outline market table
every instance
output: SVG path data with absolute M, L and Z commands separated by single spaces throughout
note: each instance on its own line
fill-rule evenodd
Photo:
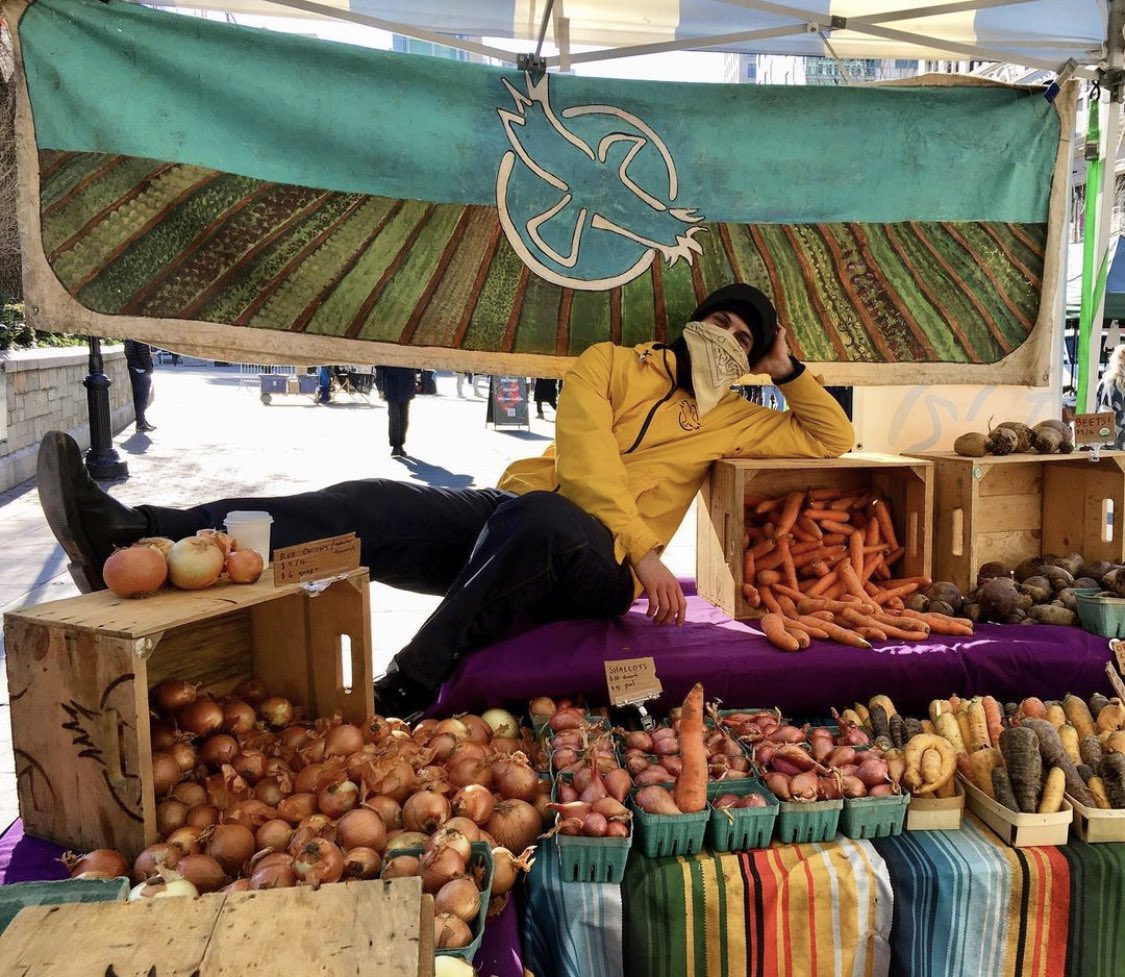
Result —
M 652 656 L 666 695 L 656 703 L 657 712 L 679 703 L 695 681 L 702 681 L 708 699 L 718 698 L 731 707 L 774 705 L 790 716 L 826 715 L 828 705 L 844 706 L 879 693 L 889 695 L 901 711 L 924 716 L 929 699 L 950 694 L 991 694 L 1003 702 L 1033 695 L 1052 700 L 1069 691 L 1084 698 L 1096 691 L 1108 692 L 1104 667 L 1110 656 L 1107 641 L 1074 627 L 978 625 L 972 638 L 933 635 L 925 642 L 876 641 L 870 651 L 817 640 L 809 651 L 796 655 L 778 652 L 751 623 L 739 623 L 696 594 L 693 580 L 680 580 L 688 597 L 688 617 L 683 627 L 656 626 L 645 616 L 646 600 L 638 600 L 624 617 L 608 621 L 563 621 L 533 628 L 467 656 L 443 689 L 436 711 L 443 715 L 466 711 L 476 712 L 505 701 L 522 708 L 530 697 L 584 694 L 596 703 L 606 701 L 605 660 Z
M 970 814 L 961 831 L 912 832 L 872 842 L 838 838 L 828 844 L 786 845 L 748 853 L 648 859 L 632 854 L 621 885 L 562 882 L 554 845 L 543 845 L 529 880 L 524 932 L 525 964 L 538 977 L 674 977 L 678 975 L 752 975 L 790 977 L 863 974 L 872 977 L 1116 977 L 1125 959 L 1125 844 L 1088 845 L 1075 839 L 1063 847 L 1010 849 Z

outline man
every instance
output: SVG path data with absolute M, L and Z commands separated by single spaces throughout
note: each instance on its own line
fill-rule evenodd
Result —
M 406 457 L 405 442 L 409 421 L 410 402 L 415 397 L 417 385 L 417 371 L 412 368 L 380 366 L 376 368 L 380 392 L 388 407 L 388 436 L 392 457 Z
M 507 634 L 517 621 L 612 617 L 625 612 L 639 592 L 647 593 L 649 616 L 658 624 L 683 623 L 687 605 L 678 581 L 660 558 L 715 459 L 723 457 L 832 457 L 851 448 L 853 432 L 841 408 L 791 355 L 771 302 L 758 290 L 738 282 L 711 293 L 695 311 L 682 337 L 672 344 L 645 343 L 629 349 L 604 342 L 586 350 L 566 377 L 557 417 L 557 438 L 543 456 L 513 463 L 494 489 L 453 489 L 380 479 L 341 483 L 318 492 L 280 498 L 223 500 L 183 510 L 146 506 L 130 509 L 104 493 L 86 473 L 77 445 L 63 434 L 47 434 L 39 452 L 39 491 L 50 526 L 73 562 L 72 573 L 93 588 L 101 587 L 100 566 L 112 548 L 148 534 L 178 538 L 221 524 L 227 510 L 263 509 L 273 516 L 273 544 L 278 547 L 355 530 L 361 541 L 361 559 L 375 579 L 399 588 L 444 596 L 440 604 L 376 683 L 376 706 L 383 713 L 405 716 L 430 704 L 459 658 Z M 791 409 L 783 413 L 752 405 L 729 388 L 749 371 L 765 373 L 782 389 Z
M 146 420 L 146 410 L 151 398 L 153 364 L 149 345 L 131 340 L 124 340 L 124 350 L 131 384 L 135 415 L 135 429 L 137 433 L 147 433 L 157 429 Z

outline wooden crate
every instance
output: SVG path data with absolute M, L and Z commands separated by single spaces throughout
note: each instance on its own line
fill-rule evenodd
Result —
M 155 799 L 151 783 L 149 690 L 165 678 L 177 677 L 200 683 L 204 689 L 224 694 L 249 675 L 263 678 L 272 693 L 288 697 L 315 716 L 330 716 L 338 709 L 348 721 L 362 723 L 373 714 L 373 702 L 368 574 L 363 569 L 351 572 L 314 596 L 300 585 L 274 586 L 270 569 L 253 585 L 220 585 L 200 591 L 168 591 L 147 599 L 125 600 L 106 591 L 8 612 L 4 617 L 7 668 L 20 813 L 28 833 L 83 851 L 101 847 L 117 848 L 130 858 L 156 840 Z M 350 685 L 345 688 L 343 650 L 350 642 Z
M 869 489 L 880 493 L 890 504 L 897 536 L 905 551 L 899 576 L 929 575 L 931 566 L 931 534 L 930 515 L 932 508 L 931 464 L 914 458 L 874 453 L 853 453 L 837 459 L 720 460 L 714 463 L 697 506 L 697 592 L 736 619 L 757 618 L 763 610 L 749 607 L 741 593 L 743 555 L 744 499 L 748 496 L 773 499 L 797 490 L 814 488 Z
M 153 977 L 273 977 L 280 972 L 288 977 L 430 977 L 434 972 L 432 896 L 422 895 L 420 879 L 407 878 L 390 881 L 363 881 L 322 886 L 319 890 L 303 887 L 124 903 L 32 907 L 22 910 L 0 939 L 0 973 L 42 977 Z
M 1024 559 L 1044 553 L 1068 554 L 1079 551 L 1087 560 L 1125 561 L 1125 532 L 1121 532 L 1125 514 L 1125 452 L 1104 451 L 1096 463 L 1087 451 L 1066 455 L 1009 455 L 1000 457 L 968 458 L 945 452 L 918 455 L 934 463 L 934 578 L 955 582 L 963 591 L 974 588 L 979 567 L 992 560 L 1014 567 Z

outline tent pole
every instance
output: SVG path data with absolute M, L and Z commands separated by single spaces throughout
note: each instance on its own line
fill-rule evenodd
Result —
M 1079 412 L 1090 412 L 1096 407 L 1094 401 L 1100 368 L 1103 331 L 1104 283 L 1108 268 L 1108 249 L 1112 233 L 1113 213 L 1116 194 L 1116 164 L 1122 132 L 1121 121 L 1123 90 L 1121 70 L 1125 63 L 1125 0 L 1112 0 L 1109 9 L 1107 76 L 1109 94 L 1104 131 L 1106 148 L 1101 161 L 1101 191 L 1100 212 L 1094 228 L 1087 226 L 1083 235 L 1095 234 L 1093 255 L 1088 248 L 1085 254 L 1094 258 L 1089 269 L 1084 268 L 1084 294 L 1079 336 L 1079 381 L 1076 406 Z M 1089 312 L 1085 292 L 1087 275 L 1093 275 L 1093 269 L 1097 269 L 1089 300 Z M 1087 184 L 1087 194 L 1091 194 L 1091 187 Z

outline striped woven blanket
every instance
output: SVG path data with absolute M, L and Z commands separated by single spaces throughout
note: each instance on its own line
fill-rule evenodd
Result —
M 970 814 L 960 832 L 912 832 L 868 843 L 838 838 L 830 844 L 782 846 L 743 854 L 654 859 L 631 856 L 622 885 L 563 883 L 553 842 L 543 846 L 528 881 L 524 933 L 524 963 L 536 977 L 626 977 L 742 977 L 883 977 L 1121 977 L 1125 972 L 1125 844 L 1088 845 L 1074 838 L 1063 848 L 1010 849 Z

